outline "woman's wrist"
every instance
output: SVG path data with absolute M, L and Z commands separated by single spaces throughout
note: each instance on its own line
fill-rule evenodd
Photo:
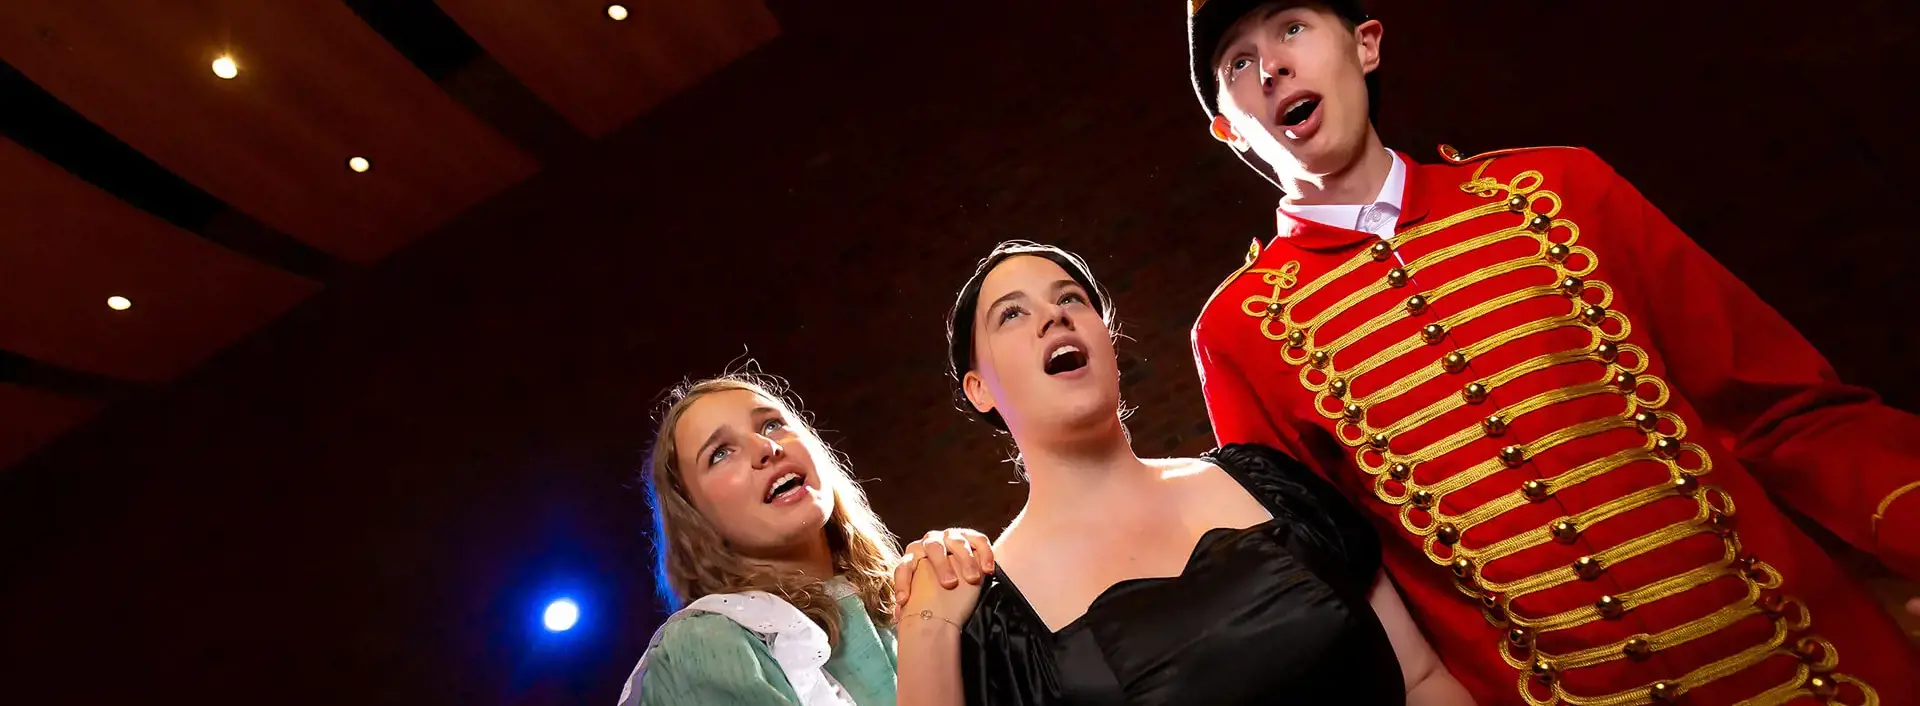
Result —
M 933 609 L 909 607 L 900 614 L 898 622 L 898 631 L 903 638 L 907 636 L 938 638 L 944 636 L 958 637 L 961 630 L 961 624 L 959 620 L 940 615 Z

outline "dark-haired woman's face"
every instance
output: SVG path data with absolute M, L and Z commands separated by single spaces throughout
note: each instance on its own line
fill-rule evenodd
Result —
M 1114 421 L 1119 403 L 1119 375 L 1110 334 L 1085 289 L 1054 261 L 1034 256 L 1014 256 L 1000 263 L 984 277 L 973 320 L 975 367 L 964 379 L 965 391 L 977 410 L 997 410 L 1012 431 L 1021 436 L 1047 435 Z

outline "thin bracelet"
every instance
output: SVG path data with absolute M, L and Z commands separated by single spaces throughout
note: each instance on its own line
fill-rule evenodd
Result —
M 924 609 L 918 613 L 918 617 L 924 620 L 939 620 L 947 623 L 961 629 L 960 625 L 952 621 L 935 615 L 931 609 Z

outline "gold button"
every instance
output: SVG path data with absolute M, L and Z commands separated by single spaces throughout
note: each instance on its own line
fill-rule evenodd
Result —
M 1488 593 L 1480 596 L 1480 602 L 1486 616 L 1497 625 L 1505 625 L 1510 621 L 1508 612 L 1497 595 Z
M 1488 389 L 1483 385 L 1477 382 L 1467 385 L 1463 390 L 1463 397 L 1468 404 L 1478 405 L 1486 401 L 1488 394 Z
M 1528 229 L 1536 233 L 1544 233 L 1551 227 L 1551 218 L 1543 214 L 1533 216 L 1529 221 L 1527 225 Z
M 1428 301 L 1424 296 L 1416 294 L 1409 297 L 1406 302 L 1406 306 L 1411 313 L 1418 314 L 1426 310 L 1428 305 Z
M 1582 319 L 1591 324 L 1598 324 L 1605 320 L 1607 312 L 1605 308 L 1597 305 L 1590 304 L 1582 308 L 1580 314 Z
M 1699 484 L 1697 478 L 1689 474 L 1683 473 L 1673 480 L 1672 485 L 1676 492 L 1682 496 L 1689 497 L 1693 497 L 1697 491 Z
M 1393 248 L 1388 242 L 1380 241 L 1375 243 L 1370 249 L 1370 255 L 1374 261 L 1384 261 L 1392 257 L 1393 253 Z
M 1526 458 L 1525 449 L 1517 445 L 1511 445 L 1502 448 L 1499 452 L 1499 458 L 1503 465 L 1509 468 L 1517 468 L 1525 463 Z
M 1837 693 L 1838 685 L 1831 677 L 1823 675 L 1815 675 L 1808 678 L 1806 683 L 1808 691 L 1812 693 L 1815 697 L 1824 700 L 1831 700 Z
M 1524 652 L 1531 650 L 1533 643 L 1533 634 L 1529 629 L 1517 627 L 1509 630 L 1506 637 L 1508 642 L 1512 647 L 1517 648 Z
M 1388 449 L 1390 445 L 1390 441 L 1387 435 L 1383 433 L 1376 433 L 1368 436 L 1368 444 L 1375 449 L 1384 450 Z
M 1289 333 L 1287 339 L 1291 348 L 1301 348 L 1305 346 L 1307 340 L 1305 332 L 1300 330 L 1296 330 Z
M 1755 605 L 1770 617 L 1778 617 L 1784 610 L 1785 602 L 1781 595 L 1777 593 L 1770 592 L 1761 595 Z
M 1653 452 L 1660 457 L 1667 459 L 1673 459 L 1678 457 L 1681 451 L 1681 442 L 1673 437 L 1662 436 L 1655 441 L 1653 448 Z
M 1348 390 L 1346 381 L 1337 377 L 1328 382 L 1328 390 L 1331 395 L 1336 398 L 1344 398 Z
M 1414 507 L 1424 510 L 1430 508 L 1433 504 L 1435 499 L 1431 491 L 1423 489 L 1412 492 L 1410 496 L 1410 501 Z
M 1468 359 L 1464 354 L 1458 351 L 1454 351 L 1445 355 L 1442 360 L 1443 368 L 1449 373 L 1456 374 L 1465 370 L 1468 364 Z
M 1394 480 L 1405 481 L 1411 477 L 1412 471 L 1410 464 L 1402 462 L 1393 463 L 1389 468 L 1389 474 Z
M 1715 509 L 1710 512 L 1708 523 L 1716 534 L 1725 536 L 1733 532 L 1735 522 L 1734 515 Z
M 1266 314 L 1270 317 L 1278 316 L 1283 310 L 1283 305 L 1278 301 L 1273 301 L 1268 304 L 1266 308 Z
M 1471 559 L 1463 557 L 1459 557 L 1450 562 L 1449 567 L 1457 579 L 1464 582 L 1469 580 L 1473 577 L 1474 565 Z
M 1661 703 L 1676 703 L 1683 692 L 1679 682 L 1667 681 L 1662 680 L 1654 683 L 1650 688 L 1650 694 L 1653 699 Z
M 1536 479 L 1526 481 L 1522 484 L 1521 489 L 1524 496 L 1529 500 L 1535 502 L 1540 502 L 1550 498 L 1550 487 L 1543 481 Z
M 1580 533 L 1578 526 L 1568 519 L 1562 519 L 1550 525 L 1550 532 L 1554 539 L 1563 544 L 1571 544 L 1578 540 Z
M 1460 530 L 1454 524 L 1441 524 L 1436 529 L 1435 537 L 1441 544 L 1450 546 L 1456 544 L 1460 538 Z
M 1649 639 L 1644 636 L 1636 636 L 1626 641 L 1623 646 L 1623 652 L 1625 656 L 1634 661 L 1643 661 L 1651 657 L 1653 653 L 1653 648 Z
M 1423 327 L 1421 331 L 1421 335 L 1424 341 L 1429 344 L 1437 344 L 1444 340 L 1447 332 L 1444 326 L 1438 323 L 1432 323 Z
M 1766 574 L 1759 568 L 1761 563 L 1755 555 L 1749 554 L 1737 560 L 1737 565 L 1743 575 L 1756 581 L 1761 579 Z
M 1548 247 L 1546 251 L 1546 256 L 1549 261 L 1556 263 L 1564 262 L 1570 255 L 1570 248 L 1562 244 L 1553 244 Z
M 1640 411 L 1631 416 L 1631 420 L 1640 431 L 1652 433 L 1658 429 L 1659 417 L 1654 413 L 1646 411 Z
M 1597 356 L 1604 362 L 1611 363 L 1617 360 L 1619 351 L 1617 346 L 1611 342 L 1607 342 L 1603 341 L 1596 346 L 1595 351 Z
M 1603 568 L 1599 561 L 1590 556 L 1582 556 L 1574 561 L 1572 566 L 1578 577 L 1583 580 L 1590 581 L 1598 579 L 1603 572 Z
M 1355 422 L 1361 421 L 1365 415 L 1365 409 L 1356 403 L 1350 403 L 1343 409 L 1343 415 L 1348 421 Z
M 1794 655 L 1805 663 L 1814 664 L 1820 661 L 1825 649 L 1815 638 L 1807 637 L 1797 641 L 1793 648 Z
M 1507 207 L 1512 211 L 1518 213 L 1525 212 L 1528 207 L 1528 201 L 1525 196 L 1516 195 L 1507 200 Z
M 1635 391 L 1638 385 L 1638 376 L 1631 372 L 1623 370 L 1613 376 L 1612 381 L 1613 385 L 1623 392 L 1631 392 Z
M 1386 276 L 1387 283 L 1392 287 L 1397 288 L 1404 287 L 1408 282 L 1408 274 L 1404 269 L 1398 268 L 1394 268 L 1389 270 Z
M 1603 596 L 1594 604 L 1603 617 L 1609 619 L 1617 619 L 1624 615 L 1625 607 L 1623 603 L 1614 596 Z
M 1571 297 L 1578 296 L 1584 290 L 1584 281 L 1578 277 L 1569 276 L 1563 279 L 1559 284 L 1559 288 L 1562 294 Z
M 1508 431 L 1509 427 L 1508 422 L 1504 416 L 1499 414 L 1494 414 L 1484 419 L 1482 423 L 1484 431 L 1491 437 L 1499 437 L 1504 435 Z
M 1559 680 L 1560 672 L 1556 665 L 1549 660 L 1539 659 L 1531 664 L 1530 671 L 1533 677 L 1544 685 L 1551 686 Z
M 1322 350 L 1318 350 L 1313 352 L 1310 357 L 1312 366 L 1316 368 L 1326 368 L 1330 362 L 1330 352 Z

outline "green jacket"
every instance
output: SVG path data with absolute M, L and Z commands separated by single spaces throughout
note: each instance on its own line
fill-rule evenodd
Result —
M 768 643 L 779 637 L 750 630 L 728 616 L 709 612 L 685 611 L 670 617 L 653 639 L 653 644 L 630 679 L 619 706 L 803 706 Z M 858 706 L 892 706 L 896 700 L 895 679 L 897 668 L 895 634 L 891 628 L 878 628 L 872 621 L 858 595 L 840 578 L 827 584 L 836 595 L 841 617 L 840 643 L 833 650 L 824 667 Z

